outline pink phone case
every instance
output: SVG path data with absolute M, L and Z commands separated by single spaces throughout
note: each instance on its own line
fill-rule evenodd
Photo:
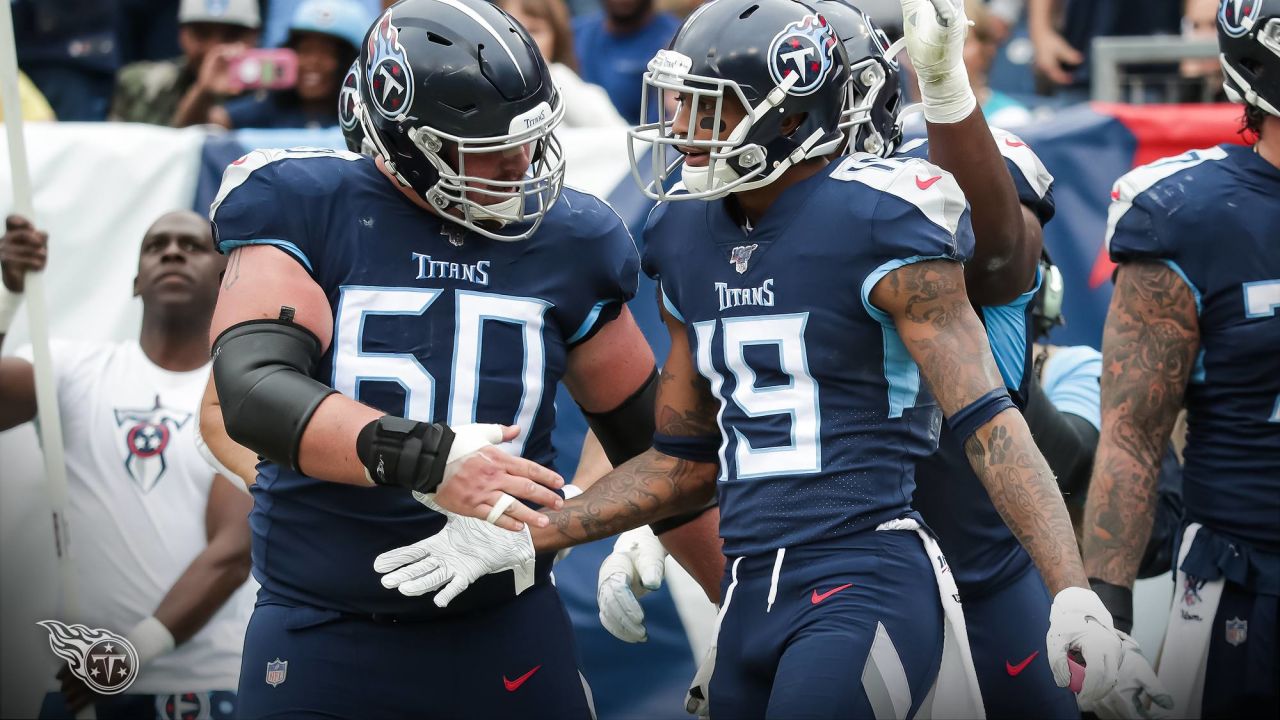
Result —
M 229 61 L 228 69 L 231 84 L 236 91 L 247 89 L 261 89 L 274 90 L 290 88 L 296 84 L 298 67 L 296 54 L 288 48 L 251 49 Z

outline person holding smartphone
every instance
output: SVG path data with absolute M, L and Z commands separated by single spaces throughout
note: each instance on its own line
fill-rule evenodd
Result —
M 350 0 L 306 0 L 296 9 L 284 48 L 251 52 L 232 60 L 228 67 L 229 82 L 234 86 L 255 90 L 211 110 L 208 121 L 230 128 L 288 128 L 337 126 L 338 120 L 335 109 L 344 73 L 356 56 L 365 31 L 372 22 L 363 4 Z

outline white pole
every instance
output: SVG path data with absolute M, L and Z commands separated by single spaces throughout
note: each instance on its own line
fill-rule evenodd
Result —
M 25 278 L 25 297 L 33 346 L 33 360 L 39 427 L 46 474 L 46 488 L 51 505 L 55 547 L 58 558 L 64 621 L 74 623 L 80 620 L 78 584 L 70 553 L 70 534 L 67 519 L 67 485 L 62 432 L 50 351 L 48 317 L 42 272 L 28 272 Z M 23 122 L 19 95 L 15 37 L 9 0 L 0 0 L 0 98 L 3 104 L 13 190 L 14 211 L 34 221 L 34 212 L 23 130 Z M 93 717 L 93 706 L 89 707 L 77 717 Z

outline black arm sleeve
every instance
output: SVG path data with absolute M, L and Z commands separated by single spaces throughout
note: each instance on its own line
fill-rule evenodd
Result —
M 321 401 L 337 391 L 310 377 L 320 356 L 320 341 L 308 330 L 288 319 L 247 321 L 232 326 L 219 335 L 214 344 L 213 374 L 228 437 L 273 462 L 300 472 L 298 454 L 302 434 Z
M 1059 411 L 1044 393 L 1038 382 L 1033 377 L 1030 383 L 1028 400 L 1024 415 L 1037 446 L 1055 474 L 1062 492 L 1069 496 L 1077 495 L 1083 497 L 1087 487 L 1099 438 L 1098 430 L 1085 419 L 1076 415 Z
M 640 388 L 613 410 L 600 413 L 583 412 L 589 426 L 596 436 L 611 464 L 616 467 L 639 455 L 651 447 L 655 426 L 654 408 L 656 397 L 658 374 L 655 369 Z

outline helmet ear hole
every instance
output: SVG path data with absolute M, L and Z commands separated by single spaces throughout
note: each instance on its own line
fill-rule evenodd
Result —
M 801 126 L 808 117 L 808 113 L 797 113 L 788 116 L 783 119 L 780 126 L 779 131 L 782 136 L 790 136 Z

